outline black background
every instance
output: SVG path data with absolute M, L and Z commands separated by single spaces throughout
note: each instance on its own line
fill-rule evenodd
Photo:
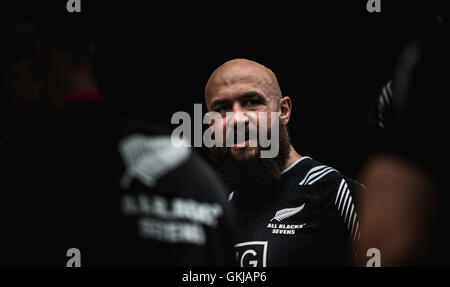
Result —
M 186 4 L 168 3 L 163 6 L 140 2 L 119 1 L 115 3 L 105 2 L 82 1 L 82 13 L 68 13 L 65 8 L 65 0 L 51 6 L 35 10 L 25 5 L 18 10 L 25 17 L 30 15 L 57 27 L 63 22 L 72 21 L 79 23 L 79 28 L 59 32 L 78 37 L 82 34 L 89 34 L 96 46 L 94 61 L 100 88 L 110 104 L 121 113 L 154 122 L 170 128 L 176 128 L 170 124 L 171 115 L 178 111 L 185 111 L 193 115 L 194 103 L 203 103 L 203 90 L 210 73 L 225 61 L 235 58 L 246 58 L 259 62 L 273 70 L 277 76 L 284 96 L 290 96 L 294 105 L 289 129 L 294 146 L 301 155 L 308 155 L 323 163 L 334 167 L 349 176 L 356 177 L 367 155 L 365 139 L 367 117 L 370 105 L 382 87 L 390 78 L 396 57 L 404 43 L 427 16 L 397 16 L 387 13 L 367 13 L 365 5 L 366 1 L 357 1 L 353 3 L 317 4 L 321 10 L 302 4 L 287 6 L 259 3 L 246 6 L 235 2 Z
M 123 111 L 131 115 L 169 126 L 172 114 L 177 111 L 188 111 L 193 119 L 194 103 L 203 103 L 203 90 L 210 73 L 225 61 L 235 58 L 246 58 L 262 63 L 274 71 L 277 76 L 284 96 L 289 96 L 294 104 L 289 129 L 296 150 L 303 155 L 308 155 L 322 162 L 335 167 L 345 174 L 355 177 L 366 156 L 365 136 L 367 117 L 370 105 L 384 84 L 389 80 L 396 56 L 411 31 L 402 19 L 368 15 L 347 17 L 343 20 L 339 17 L 288 17 L 278 20 L 256 15 L 237 15 L 227 19 L 204 23 L 187 23 L 184 18 L 166 19 L 174 24 L 168 28 L 163 22 L 145 29 L 145 21 L 136 20 L 127 23 L 132 29 L 123 31 L 123 36 L 118 36 L 115 28 L 110 36 L 116 40 L 105 40 L 99 48 L 102 58 L 98 63 L 100 81 L 105 93 Z

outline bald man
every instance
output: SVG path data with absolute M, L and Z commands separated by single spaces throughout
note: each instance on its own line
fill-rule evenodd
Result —
M 359 225 L 356 212 L 355 192 L 361 185 L 339 173 L 336 169 L 322 164 L 307 156 L 302 156 L 296 152 L 290 141 L 287 128 L 292 109 L 292 99 L 283 96 L 276 77 L 272 71 L 259 63 L 244 59 L 236 59 L 227 62 L 215 70 L 210 77 L 205 88 L 205 100 L 208 111 L 219 113 L 223 119 L 223 129 L 232 120 L 231 127 L 235 129 L 240 125 L 244 125 L 246 133 L 244 139 L 230 146 L 210 148 L 210 160 L 229 188 L 230 194 L 229 199 L 237 208 L 238 241 L 235 247 L 237 263 L 241 266 L 263 267 L 268 266 L 344 266 L 350 263 L 351 256 L 356 254 L 357 250 L 351 248 L 359 236 Z M 264 158 L 260 155 L 268 147 L 262 147 L 258 137 L 256 146 L 249 145 L 250 138 L 248 134 L 252 127 L 252 122 L 256 122 L 258 127 L 266 124 L 270 136 L 279 136 L 277 156 L 270 158 Z M 267 115 L 267 120 L 260 115 Z M 278 125 L 272 123 L 278 120 Z

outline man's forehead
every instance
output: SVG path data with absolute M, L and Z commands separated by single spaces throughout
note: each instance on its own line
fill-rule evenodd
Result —
M 262 83 L 272 84 L 273 81 L 271 73 L 268 69 L 263 66 L 256 63 L 242 63 L 238 62 L 238 63 L 229 64 L 225 64 L 217 69 L 211 76 L 212 81 L 219 85 L 222 84 L 232 84 L 237 82 Z
M 221 97 L 229 97 L 244 93 L 250 90 L 255 90 L 264 96 L 270 97 L 274 95 L 281 95 L 276 77 L 271 70 L 260 64 L 255 62 L 243 59 L 236 59 L 225 63 L 213 72 L 208 81 L 205 91 L 206 103 L 210 102 L 214 98 Z
M 235 75 L 228 77 L 222 77 L 218 78 L 213 82 L 219 87 L 224 87 L 231 86 L 234 84 L 238 84 L 240 83 L 245 84 L 249 84 L 258 85 L 267 84 L 267 80 L 261 78 L 254 75 L 248 74 L 245 74 L 241 75 Z
M 270 96 L 272 93 L 274 88 L 272 84 L 265 79 L 249 74 L 243 74 L 241 75 L 235 75 L 228 77 L 218 77 L 210 81 L 208 85 L 208 90 L 209 98 L 213 98 L 217 96 L 226 97 L 235 95 L 240 93 L 244 93 L 251 90 L 256 91 L 266 96 Z
M 245 77 L 240 77 L 232 78 L 225 82 L 212 83 L 209 87 L 208 97 L 210 102 L 217 99 L 228 99 L 237 98 L 242 95 L 252 92 L 257 93 L 264 97 L 269 98 L 273 95 L 273 87 L 257 78 L 250 75 L 251 76 Z
M 236 75 L 232 77 L 214 79 L 210 84 L 210 88 L 216 92 L 225 91 L 229 91 L 237 89 L 254 88 L 258 88 L 268 84 L 266 82 L 257 77 L 253 75 Z

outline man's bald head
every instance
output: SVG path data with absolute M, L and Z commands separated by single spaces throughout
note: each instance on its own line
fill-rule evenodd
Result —
M 225 63 L 216 69 L 211 75 L 205 87 L 205 99 L 208 110 L 210 110 L 212 99 L 220 92 L 227 88 L 229 89 L 233 89 L 235 85 L 240 83 L 246 84 L 250 87 L 256 87 L 260 89 L 268 96 L 278 101 L 281 99 L 282 95 L 276 76 L 270 69 L 256 62 L 245 59 L 234 59 Z

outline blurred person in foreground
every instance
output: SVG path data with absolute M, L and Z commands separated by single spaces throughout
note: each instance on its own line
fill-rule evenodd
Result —
M 372 154 L 361 173 L 362 179 L 369 191 L 362 197 L 361 208 L 362 237 L 359 243 L 361 249 L 376 247 L 380 249 L 382 266 L 447 266 L 449 234 L 446 229 L 450 217 L 446 206 L 450 198 L 446 190 L 447 182 L 447 170 L 445 166 L 448 161 L 448 127 L 446 99 L 450 94 L 450 50 L 447 19 L 440 17 L 433 17 L 419 22 L 420 29 L 416 31 L 415 37 L 408 42 L 401 54 L 390 82 L 383 89 L 372 108 L 369 120 L 369 129 L 368 138 Z M 364 262 L 356 261 L 356 265 L 364 265 Z
M 150 124 L 116 116 L 108 107 L 97 86 L 90 57 L 92 45 L 78 38 L 84 35 L 80 25 L 69 20 L 61 22 L 29 21 L 12 25 L 4 39 L 9 48 L 2 63 L 3 96 L 8 97 L 10 112 L 6 122 L 8 133 L 0 147 L 1 188 L 0 213 L 0 225 L 2 232 L 0 240 L 0 266 L 66 266 L 70 248 L 77 248 L 81 254 L 81 266 L 232 266 L 232 239 L 230 225 L 230 211 L 227 205 L 225 191 L 219 179 L 201 159 L 188 147 L 173 147 L 170 136 L 165 130 Z

